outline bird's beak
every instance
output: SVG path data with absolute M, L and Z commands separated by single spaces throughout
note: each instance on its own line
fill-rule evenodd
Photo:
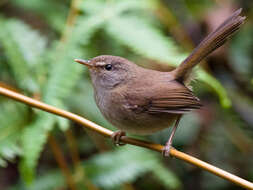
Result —
M 92 66 L 92 65 L 89 60 L 77 59 L 74 60 L 74 61 L 84 65 L 88 67 L 89 68 L 93 67 Z

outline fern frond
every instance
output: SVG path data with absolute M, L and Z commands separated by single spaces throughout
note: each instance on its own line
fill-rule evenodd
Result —
M 112 18 L 108 23 L 106 27 L 107 32 L 117 40 L 119 40 L 122 44 L 131 48 L 135 52 L 143 56 L 151 59 L 170 63 L 172 65 L 177 65 L 186 57 L 177 50 L 176 46 L 170 38 L 164 35 L 156 28 L 147 23 L 144 19 L 131 16 L 126 17 L 125 15 L 120 17 Z
M 34 184 L 30 187 L 29 186 L 29 190 L 48 190 L 57 189 L 61 189 L 61 188 L 66 186 L 66 183 L 62 174 L 59 170 L 54 170 L 56 171 L 48 171 L 44 174 L 43 175 L 39 175 L 37 176 Z
M 4 160 L 10 161 L 14 160 L 15 157 L 22 154 L 22 148 L 19 143 L 20 139 L 20 134 L 22 131 L 24 126 L 27 121 L 28 115 L 28 111 L 27 107 L 14 102 L 8 101 L 6 102 L 1 104 L 0 107 L 0 132 L 1 130 L 0 137 L 0 156 L 1 162 L 0 166 L 6 166 L 7 164 Z
M 26 127 L 21 135 L 21 144 L 23 148 L 23 156 L 19 168 L 22 176 L 25 182 L 30 185 L 32 184 L 34 177 L 35 168 L 37 164 L 37 161 L 47 139 L 48 131 L 48 130 L 44 129 L 48 126 L 52 126 L 54 123 L 54 116 L 50 115 L 51 114 L 41 112 L 35 122 L 34 122 L 30 125 Z
M 85 1 L 84 0 L 81 4 L 80 2 L 80 10 L 85 12 L 87 14 L 91 15 L 95 15 L 95 13 L 98 14 L 96 13 L 101 13 L 104 8 L 106 4 L 105 5 L 105 1 L 101 0 L 89 0 Z
M 60 189 L 64 189 L 66 186 L 64 178 L 59 170 L 52 170 L 50 171 L 46 171 L 46 173 L 41 174 L 37 176 L 35 181 L 34 182 L 31 186 L 27 187 L 22 183 L 22 181 L 15 185 L 7 189 L 10 190 L 18 190 L 22 189 L 33 190 L 45 190 Z
M 148 0 L 137 0 L 139 1 L 133 0 L 124 0 L 122 1 L 118 1 L 113 4 L 111 9 L 115 10 L 116 11 L 118 15 L 123 14 L 126 12 L 131 11 L 131 12 L 136 11 L 134 12 L 147 11 L 149 9 L 151 9 L 153 5 L 152 1 Z
M 29 90 L 33 92 L 39 91 L 39 88 L 36 77 L 36 73 L 35 72 L 39 69 L 36 69 L 40 63 L 39 60 L 43 55 L 45 51 L 47 41 L 37 32 L 33 30 L 24 23 L 18 20 L 10 19 L 5 21 L 1 21 L 0 42 L 2 43 L 2 47 L 7 58 L 8 62 L 16 80 L 21 88 Z
M 104 12 L 105 13 L 101 13 L 106 15 L 107 13 L 111 15 L 111 16 L 115 16 L 119 14 L 121 14 L 128 11 L 137 11 L 146 10 L 152 8 L 153 3 L 149 0 L 137 0 L 139 1 L 133 0 L 124 0 L 111 2 L 107 2 L 98 0 L 94 1 L 95 0 L 90 0 L 82 2 L 80 9 L 89 14 L 94 15 L 100 12 Z
M 67 5 L 60 1 L 44 0 L 43 1 L 39 0 L 28 0 L 30 1 L 22 0 L 13 0 L 12 3 L 19 7 L 20 7 L 28 11 L 35 12 L 43 17 L 50 26 L 51 27 L 55 30 L 60 33 L 62 30 L 64 26 L 66 17 L 67 17 L 68 9 Z
M 97 29 L 101 22 L 93 22 L 95 18 L 92 17 L 85 19 L 81 18 L 78 22 L 78 24 L 74 30 L 72 35 L 68 39 L 64 46 L 61 44 L 55 48 L 50 56 L 50 60 L 47 60 L 51 63 L 50 68 L 49 77 L 48 81 L 43 90 L 42 100 L 47 103 L 54 106 L 58 107 L 62 107 L 64 104 L 64 99 L 69 96 L 74 86 L 79 79 L 84 70 L 82 66 L 78 64 L 76 64 L 73 60 L 78 57 L 85 57 L 85 50 L 81 47 L 80 39 L 84 39 L 83 44 L 87 43 L 92 35 Z M 22 175 L 28 183 L 32 182 L 37 161 L 47 139 L 47 135 L 57 121 L 56 117 L 46 113 L 40 112 L 38 113 L 38 117 L 34 123 L 24 131 L 22 138 L 22 142 L 24 151 L 23 159 L 21 163 L 21 171 Z M 85 25 L 85 28 L 81 27 L 81 26 Z
M 170 189 L 176 189 L 181 186 L 181 184 L 180 182 L 173 172 L 169 170 L 159 162 L 158 164 L 152 167 L 152 171 L 156 178 L 162 182 L 164 186 Z
M 161 161 L 159 157 L 155 153 L 148 151 L 144 149 L 140 149 L 135 147 L 125 147 L 116 151 L 98 155 L 88 161 L 84 162 L 85 171 L 92 181 L 98 186 L 109 189 L 120 185 L 126 182 L 132 182 L 139 176 L 145 173 L 151 172 L 155 175 L 159 173 L 154 173 L 155 170 L 157 170 L 157 167 L 162 168 Z M 172 174 L 172 172 L 167 171 L 163 170 L 158 174 L 164 176 L 158 179 L 162 179 L 168 178 L 165 186 L 169 186 L 171 188 L 178 187 L 180 183 L 179 182 L 176 176 Z

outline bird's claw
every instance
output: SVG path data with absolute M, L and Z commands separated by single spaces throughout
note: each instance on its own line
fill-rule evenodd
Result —
M 126 136 L 126 133 L 123 131 L 119 131 L 121 130 L 114 132 L 111 136 L 111 138 L 113 142 L 116 146 L 122 146 L 126 144 L 121 142 L 120 141 L 122 136 Z
M 165 157 L 170 157 L 170 153 L 171 145 L 169 144 L 167 145 L 165 145 L 162 151 L 162 155 Z

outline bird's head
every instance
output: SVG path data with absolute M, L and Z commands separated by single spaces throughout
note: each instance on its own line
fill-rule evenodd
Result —
M 128 60 L 121 57 L 115 56 L 106 55 L 102 55 L 102 56 L 95 57 L 89 60 L 75 59 L 75 61 L 88 67 L 91 77 L 94 88 L 110 89 L 115 88 L 115 87 L 125 83 L 129 78 L 133 76 L 136 70 L 137 66 Z

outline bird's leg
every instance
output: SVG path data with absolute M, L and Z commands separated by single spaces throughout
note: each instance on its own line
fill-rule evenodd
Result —
M 170 136 L 169 139 L 166 144 L 162 152 L 163 156 L 168 157 L 170 154 L 170 149 L 172 144 L 173 138 L 175 134 L 177 128 L 180 120 L 181 119 L 181 115 L 179 116 L 178 117 L 176 121 Z
M 121 142 L 120 141 L 120 140 L 122 136 L 126 136 L 126 133 L 123 131 L 120 130 L 115 132 L 111 135 L 111 138 L 113 142 L 116 146 L 122 146 L 126 144 Z

